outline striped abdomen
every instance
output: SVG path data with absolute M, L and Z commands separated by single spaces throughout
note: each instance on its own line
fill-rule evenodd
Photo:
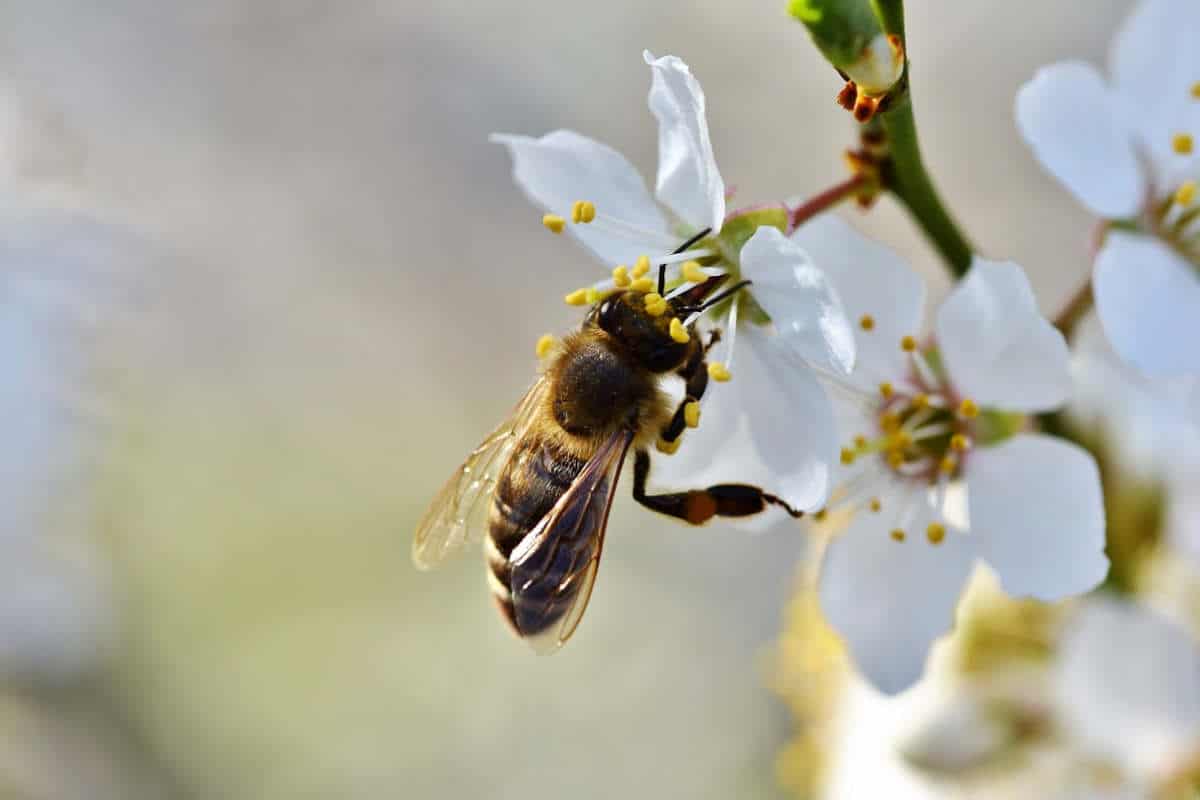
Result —
M 521 626 L 517 626 L 512 598 L 510 555 L 519 543 L 550 511 L 572 484 L 586 464 L 584 460 L 553 447 L 552 442 L 531 437 L 519 443 L 510 461 L 498 480 L 489 514 L 489 545 L 486 549 L 487 567 L 492 578 L 489 582 L 497 605 L 507 622 L 522 636 L 534 635 L 544 630 L 560 618 L 566 609 L 560 605 L 547 606 L 544 615 L 532 621 L 526 616 Z

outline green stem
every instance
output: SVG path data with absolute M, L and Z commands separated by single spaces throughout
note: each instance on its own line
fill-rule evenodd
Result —
M 874 9 L 880 21 L 885 33 L 898 35 L 903 43 L 905 41 L 905 34 L 903 4 L 902 0 L 871 0 Z

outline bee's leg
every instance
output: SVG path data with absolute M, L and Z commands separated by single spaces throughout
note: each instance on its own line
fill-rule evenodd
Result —
M 714 516 L 729 517 L 745 517 L 762 512 L 770 505 L 779 506 L 794 518 L 802 517 L 804 512 L 793 508 L 782 499 L 765 491 L 758 487 L 746 484 L 720 484 L 701 489 L 682 492 L 647 495 L 646 488 L 650 467 L 650 456 L 647 450 L 638 450 L 635 458 L 633 495 L 635 500 L 647 508 L 682 520 L 694 525 L 703 524 Z
M 668 446 L 676 441 L 688 425 L 688 408 L 690 403 L 698 403 L 706 391 L 709 380 L 705 358 L 707 352 L 720 338 L 720 331 L 714 328 L 709 334 L 708 342 L 702 347 L 696 347 L 682 366 L 675 373 L 685 381 L 685 397 L 676 409 L 671 420 L 660 434 L 660 439 Z M 696 419 L 694 415 L 691 421 L 695 424 Z M 691 413 L 696 415 L 698 408 Z M 667 451 L 674 451 L 667 447 Z

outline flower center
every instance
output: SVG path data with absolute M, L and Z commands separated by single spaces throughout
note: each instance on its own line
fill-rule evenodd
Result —
M 1196 176 L 1185 180 L 1173 187 L 1167 187 L 1169 192 L 1165 199 L 1152 211 L 1150 223 L 1155 232 L 1167 243 L 1200 271 L 1200 204 L 1197 200 L 1199 188 Z M 1171 135 L 1171 150 L 1180 157 L 1189 157 L 1194 153 L 1197 146 L 1195 135 L 1191 132 L 1183 131 Z M 1189 93 L 1191 102 L 1200 101 L 1200 80 L 1191 85 Z

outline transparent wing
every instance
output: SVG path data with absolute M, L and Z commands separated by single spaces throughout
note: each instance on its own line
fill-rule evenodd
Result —
M 551 510 L 517 546 L 511 556 L 511 584 L 514 615 L 518 631 L 539 653 L 554 652 L 569 639 L 577 627 L 588 604 L 598 569 L 609 512 L 623 461 L 632 438 L 632 432 L 620 431 L 609 438 L 588 462 L 572 484 Z
M 435 497 L 417 527 L 412 548 L 412 559 L 418 569 L 429 570 L 463 547 L 467 542 L 479 539 L 486 529 L 487 513 L 498 476 L 510 457 L 515 444 L 528 430 L 544 400 L 549 382 L 542 374 L 515 407 L 508 418 L 485 439 L 450 477 Z

